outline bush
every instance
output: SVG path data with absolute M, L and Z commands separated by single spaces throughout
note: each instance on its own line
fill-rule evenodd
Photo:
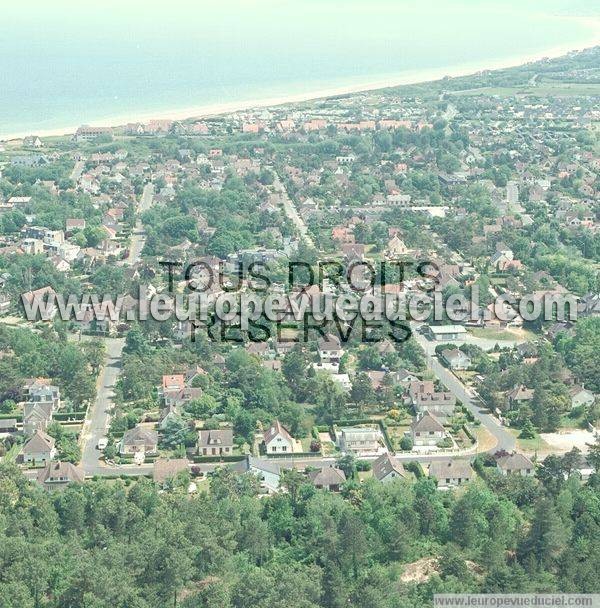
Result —
M 400 449 L 404 451 L 411 451 L 413 448 L 413 443 L 412 438 L 408 436 L 404 436 L 400 441 Z
M 310 451 L 313 452 L 320 452 L 321 450 L 321 442 L 316 440 L 312 440 L 310 444 Z
M 356 461 L 356 470 L 360 472 L 363 472 L 368 471 L 372 469 L 372 465 L 371 462 L 363 460 L 360 460 Z

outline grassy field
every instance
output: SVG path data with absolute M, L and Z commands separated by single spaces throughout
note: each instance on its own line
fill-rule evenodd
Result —
M 539 435 L 531 439 L 519 439 L 520 429 L 508 429 L 517 439 L 517 449 L 527 454 L 539 453 L 548 451 L 550 447 Z
M 448 95 L 465 96 L 513 96 L 518 95 L 539 97 L 548 96 L 596 96 L 600 94 L 600 84 L 547 82 L 532 86 L 525 85 L 510 87 L 489 87 L 470 89 L 459 91 L 449 92 Z
M 476 337 L 479 338 L 491 340 L 508 341 L 519 340 L 529 340 L 533 338 L 533 334 L 525 330 L 519 329 L 521 330 L 498 329 L 494 328 L 475 328 L 471 330 L 471 334 Z

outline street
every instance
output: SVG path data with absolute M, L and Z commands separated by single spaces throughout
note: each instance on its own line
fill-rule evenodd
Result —
M 497 442 L 492 451 L 502 450 L 511 451 L 515 450 L 516 442 L 514 436 L 501 425 L 493 416 L 483 409 L 485 404 L 471 397 L 466 388 L 453 373 L 441 364 L 435 355 L 436 342 L 431 342 L 413 327 L 413 337 L 424 350 L 427 358 L 428 366 L 436 376 L 469 410 L 478 421 L 493 435 Z
M 129 254 L 127 258 L 121 262 L 122 265 L 133 266 L 139 262 L 145 242 L 145 232 L 141 220 L 139 216 L 150 208 L 153 201 L 154 187 L 151 182 L 145 185 L 136 213 L 137 217 L 135 225 L 131 235 L 130 241 Z
M 106 469 L 98 463 L 101 453 L 97 448 L 98 440 L 106 434 L 110 418 L 109 411 L 112 404 L 113 390 L 121 368 L 121 359 L 124 342 L 124 338 L 105 338 L 106 354 L 105 364 L 98 379 L 96 400 L 89 410 L 82 432 L 82 457 L 81 464 L 85 471 L 86 475 L 93 475 L 98 473 L 100 469 L 106 474 Z

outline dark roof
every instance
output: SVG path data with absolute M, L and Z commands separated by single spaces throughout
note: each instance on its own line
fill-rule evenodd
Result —
M 374 461 L 372 468 L 374 476 L 379 480 L 383 479 L 393 471 L 394 471 L 401 477 L 405 477 L 406 473 L 401 462 L 389 454 L 383 454 Z
M 233 446 L 233 431 L 230 429 L 223 429 L 219 430 L 203 430 L 199 431 L 198 440 L 198 447 L 221 446 Z
M 333 467 L 325 467 L 323 469 L 309 472 L 309 478 L 315 486 L 324 486 L 340 485 L 346 481 L 345 473 L 341 470 Z
M 44 468 L 39 471 L 37 478 L 39 483 L 57 483 L 84 482 L 85 476 L 83 469 L 68 462 L 54 461 L 47 464 Z

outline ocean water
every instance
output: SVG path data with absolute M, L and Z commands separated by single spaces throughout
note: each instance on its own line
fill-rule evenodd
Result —
M 600 17 L 600 0 L 224 0 L 217 2 L 182 0 L 104 0 L 98 4 L 71 0 L 24 0 L 0 8 L 0 137 L 18 133 L 32 133 L 87 123 L 112 123 L 148 114 L 213 104 L 270 98 L 336 87 L 363 84 L 438 69 L 486 65 L 495 61 L 514 60 L 561 46 L 581 47 L 594 37 L 590 17 Z

